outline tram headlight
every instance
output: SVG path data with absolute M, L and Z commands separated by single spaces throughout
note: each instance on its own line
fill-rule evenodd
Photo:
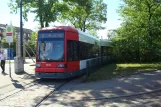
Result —
M 42 66 L 40 64 L 36 64 L 36 68 L 40 68 Z
M 66 68 L 66 64 L 60 64 L 56 67 L 59 68 Z

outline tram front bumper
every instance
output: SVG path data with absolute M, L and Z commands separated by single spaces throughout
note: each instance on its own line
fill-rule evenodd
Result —
M 70 74 L 67 70 L 66 68 L 35 68 L 35 74 L 36 78 L 49 78 L 60 79 L 58 78 L 62 79 L 60 78 L 64 79 L 62 78 L 67 78 L 71 75 Z
M 66 72 L 62 73 L 58 73 L 57 71 L 57 73 L 53 72 L 48 73 L 46 72 L 35 72 L 36 79 L 37 78 L 44 78 L 57 79 L 61 79 L 70 78 L 72 75 L 72 73 Z

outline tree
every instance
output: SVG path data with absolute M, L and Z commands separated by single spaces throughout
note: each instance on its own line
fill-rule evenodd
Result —
M 106 19 L 107 11 L 107 6 L 104 2 L 103 4 L 103 0 L 60 0 L 23 0 L 23 16 L 26 21 L 27 21 L 27 16 L 29 12 L 36 14 L 35 20 L 38 21 L 39 21 L 41 28 L 44 27 L 48 27 L 51 22 L 55 22 L 58 18 L 59 16 L 59 21 L 63 21 L 64 22 L 66 21 L 73 25 L 75 27 L 80 29 L 85 32 L 87 30 L 96 30 L 103 29 L 102 25 L 101 24 L 105 22 L 106 22 L 107 18 Z M 20 6 L 19 0 L 10 0 L 9 6 L 11 10 L 12 13 L 17 13 L 18 9 Z
M 160 41 L 161 37 L 160 33 L 161 31 L 160 27 L 161 23 L 160 13 L 161 11 L 161 1 L 151 0 L 123 0 L 125 4 L 121 6 L 120 10 L 119 12 L 123 19 L 123 24 L 122 22 L 121 28 L 117 29 L 118 35 L 114 40 L 116 44 L 119 43 L 119 46 L 116 46 L 116 47 L 118 51 L 119 48 L 121 56 L 120 55 L 119 58 L 122 56 L 126 61 L 129 61 L 127 57 L 132 61 L 136 60 L 137 61 L 155 61 L 159 59 L 160 59 L 159 51 L 160 51 L 161 46 Z
M 58 16 L 61 10 L 59 10 L 60 8 L 59 6 L 63 7 L 64 5 L 62 4 L 61 6 L 61 3 L 59 4 L 58 0 L 22 0 L 23 8 L 23 17 L 27 22 L 27 16 L 29 12 L 36 14 L 35 20 L 38 21 L 39 21 L 41 28 L 44 27 L 48 27 L 50 22 L 55 22 L 57 20 L 57 16 Z M 17 13 L 18 9 L 20 6 L 19 0 L 10 0 L 9 6 L 11 10 L 11 13 Z
M 117 31 L 113 29 L 111 30 L 109 30 L 107 36 L 110 41 L 111 39 L 117 37 Z
M 88 33 L 95 37 L 99 38 L 99 36 L 97 36 L 97 34 L 96 30 L 92 29 L 90 30 L 88 30 L 87 33 Z
M 105 28 L 101 26 L 101 22 L 102 23 L 107 21 L 106 14 L 107 16 L 107 6 L 104 2 L 103 4 L 103 0 L 64 0 L 67 4 L 68 9 L 67 10 L 67 11 L 62 12 L 62 14 L 59 19 L 60 21 L 64 22 L 68 22 L 74 26 L 74 27 L 79 29 L 85 32 L 87 30 L 97 30 Z
M 27 41 L 26 49 L 29 53 L 32 57 L 33 56 L 33 52 L 31 51 L 34 50 L 32 51 L 36 52 L 36 45 L 37 41 L 36 43 L 37 38 L 37 34 L 38 36 L 37 32 L 32 32 L 30 40 Z M 30 48 L 31 48 L 33 49 L 31 50 Z

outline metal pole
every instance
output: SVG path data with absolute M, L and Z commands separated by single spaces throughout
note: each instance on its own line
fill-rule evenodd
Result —
M 11 75 L 11 68 L 10 59 L 11 55 L 10 48 L 10 41 L 9 43 L 9 74 L 10 78 L 12 78 Z
M 20 0 L 20 43 L 21 55 L 22 59 L 23 57 L 23 34 L 22 21 L 22 0 Z

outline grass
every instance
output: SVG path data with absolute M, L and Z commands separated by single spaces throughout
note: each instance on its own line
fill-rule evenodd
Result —
M 147 63 L 148 64 L 144 63 L 140 64 L 141 63 L 131 63 L 127 64 L 114 64 L 106 65 L 103 67 L 99 69 L 95 72 L 90 74 L 87 80 L 88 81 L 93 81 L 102 80 L 109 79 L 115 77 L 129 75 L 136 73 L 142 72 L 146 72 L 153 71 L 159 69 L 161 69 L 161 63 L 149 63 L 151 64 Z

